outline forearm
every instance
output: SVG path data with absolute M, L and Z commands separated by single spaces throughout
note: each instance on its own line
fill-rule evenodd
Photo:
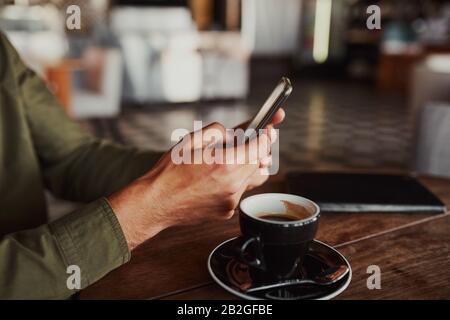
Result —
M 158 195 L 158 189 L 154 185 L 143 180 L 139 180 L 108 197 L 108 201 L 113 209 L 120 224 L 130 251 L 134 250 L 140 244 L 153 237 L 161 231 L 169 227 L 173 224 L 168 217 L 164 214 L 165 210 L 161 205 L 161 197 L 164 195 Z

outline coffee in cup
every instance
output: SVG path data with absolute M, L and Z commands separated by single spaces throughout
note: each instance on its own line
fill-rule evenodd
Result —
M 268 193 L 251 196 L 241 201 L 239 209 L 240 228 L 242 235 L 236 239 L 235 246 L 238 259 L 250 267 L 251 274 L 254 280 L 275 281 L 292 279 L 301 277 L 301 268 L 303 260 L 311 242 L 314 238 L 317 230 L 320 213 L 319 207 L 312 201 L 296 195 L 277 193 Z
M 280 200 L 283 204 L 286 210 L 284 213 L 268 212 L 264 212 L 257 215 L 259 218 L 264 219 L 275 221 L 293 221 L 306 219 L 312 215 L 310 211 L 305 206 L 301 205 L 285 200 Z

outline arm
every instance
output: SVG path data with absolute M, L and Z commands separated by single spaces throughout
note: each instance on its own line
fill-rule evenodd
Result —
M 68 289 L 66 282 L 69 276 L 66 272 L 68 266 L 75 265 L 79 267 L 81 272 L 81 289 L 93 283 L 115 268 L 130 260 L 130 253 L 116 217 L 105 198 L 100 199 L 48 225 L 44 225 L 35 229 L 23 231 L 8 235 L 0 239 L 0 299 L 61 299 L 71 297 L 77 290 Z
M 261 156 L 254 152 L 245 151 L 233 154 L 249 155 L 248 164 L 186 164 L 176 165 L 171 160 L 171 152 L 167 152 L 153 169 L 126 187 L 110 196 L 108 200 L 100 199 L 48 225 L 44 225 L 39 228 L 19 232 L 5 236 L 0 242 L 0 298 L 12 299 L 17 298 L 65 298 L 76 292 L 68 289 L 66 283 L 69 276 L 66 272 L 68 266 L 75 265 L 81 269 L 81 289 L 93 283 L 115 268 L 130 260 L 130 251 L 162 230 L 174 225 L 191 224 L 213 219 L 227 219 L 232 216 L 242 194 L 250 185 L 253 176 L 259 172 Z M 270 140 L 265 134 L 258 139 L 254 139 L 247 148 L 263 150 Z M 248 146 L 240 146 L 241 151 Z
M 231 218 L 242 194 L 248 187 L 260 184 L 259 169 L 263 155 L 246 152 L 241 153 L 259 157 L 242 164 L 191 164 L 175 165 L 171 160 L 171 152 L 166 153 L 153 169 L 123 188 L 134 176 L 138 176 L 156 161 L 159 155 L 151 153 L 141 153 L 133 149 L 126 149 L 97 140 L 84 133 L 63 114 L 41 81 L 20 62 L 16 53 L 11 51 L 9 65 L 14 65 L 20 94 L 47 185 L 54 191 L 68 198 L 87 200 L 120 188 L 108 199 L 101 198 L 55 222 L 38 228 L 7 235 L 0 239 L 0 298 L 66 298 L 75 292 L 66 287 L 68 265 L 77 265 L 81 270 L 81 288 L 88 286 L 115 268 L 129 260 L 131 250 L 160 231 L 170 226 L 197 223 L 205 220 Z M 235 147 L 240 149 L 258 146 L 258 150 L 266 150 L 271 139 L 264 135 L 247 145 Z M 133 165 L 128 164 L 127 160 L 133 160 Z
M 1 33 L 0 36 L 0 52 L 2 66 L 8 66 L 8 85 L 14 87 L 18 110 L 17 114 L 24 116 L 29 125 L 26 129 L 31 134 L 46 185 L 54 192 L 68 199 L 87 201 L 97 199 L 56 222 L 33 229 L 21 231 L 0 237 L 0 298 L 66 298 L 76 292 L 67 288 L 66 281 L 69 276 L 66 272 L 69 265 L 77 265 L 81 271 L 81 288 L 88 286 L 115 268 L 129 260 L 130 253 L 118 220 L 106 199 L 101 196 L 122 187 L 144 172 L 156 162 L 159 155 L 151 152 L 140 152 L 135 149 L 122 147 L 96 139 L 84 132 L 64 114 L 41 80 L 23 65 L 17 54 Z

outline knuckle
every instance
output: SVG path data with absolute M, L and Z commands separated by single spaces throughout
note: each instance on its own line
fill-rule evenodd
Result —
M 219 184 L 223 184 L 224 175 L 225 177 L 227 174 L 227 169 L 225 168 L 226 166 L 222 164 L 214 164 L 212 165 L 211 166 L 211 173 L 215 181 L 221 183 Z
M 224 189 L 227 194 L 232 195 L 236 194 L 239 190 L 241 186 L 240 183 L 234 182 L 229 182 Z
M 209 128 L 213 128 L 221 130 L 225 130 L 225 128 L 221 123 L 217 122 L 215 122 L 211 123 L 208 127 Z
M 231 197 L 227 197 L 224 204 L 226 209 L 229 210 L 233 210 L 237 207 L 238 203 L 239 202 L 237 198 L 233 196 L 229 196 Z
M 270 140 L 269 133 L 270 132 L 266 131 L 264 132 L 259 136 L 259 140 L 261 144 L 267 144 Z
M 227 220 L 231 219 L 234 216 L 235 210 L 230 210 L 226 212 L 223 216 L 224 219 Z
M 234 170 L 233 166 L 229 164 L 223 163 L 221 164 L 216 164 L 217 168 L 216 168 L 219 173 L 222 177 L 230 175 Z
M 224 163 L 216 163 L 215 166 L 216 170 L 223 172 L 229 171 L 228 170 L 228 166 Z

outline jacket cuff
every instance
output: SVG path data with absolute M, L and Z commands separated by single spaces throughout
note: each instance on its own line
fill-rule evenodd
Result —
M 49 225 L 56 239 L 56 241 L 67 266 L 71 265 L 75 265 L 80 268 L 81 276 L 81 287 L 84 288 L 97 281 L 109 272 L 130 260 L 131 255 L 124 235 L 118 220 L 106 198 L 102 198 L 89 204 L 82 208 L 65 216 Z

